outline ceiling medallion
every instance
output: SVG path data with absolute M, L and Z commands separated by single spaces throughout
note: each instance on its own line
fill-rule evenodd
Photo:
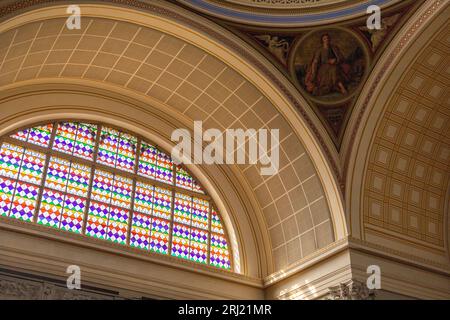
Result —
M 328 29 L 315 30 L 307 34 L 294 44 L 289 61 L 289 66 L 291 74 L 297 85 L 304 95 L 314 101 L 325 105 L 342 103 L 352 98 L 363 81 L 367 71 L 369 63 L 369 54 L 366 45 L 355 35 L 351 31 L 339 28 L 330 28 Z

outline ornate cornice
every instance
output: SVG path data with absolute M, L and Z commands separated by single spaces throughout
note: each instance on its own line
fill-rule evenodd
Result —
M 318 0 L 314 3 L 297 0 L 192 0 L 175 0 L 203 13 L 222 19 L 248 25 L 255 25 L 271 27 L 300 27 L 316 25 L 332 22 L 338 22 L 352 19 L 366 14 L 367 7 L 371 5 L 376 5 L 385 8 L 400 2 L 396 0 Z
M 60 285 L 58 285 L 44 281 L 28 279 L 24 279 L 20 277 L 16 277 L 11 275 L 7 276 L 2 276 L 0 273 L 0 299 L 35 300 L 114 300 L 123 300 L 117 296 L 109 295 L 87 291 L 82 289 L 80 290 L 71 290 Z
M 367 285 L 359 281 L 352 280 L 345 283 L 340 283 L 339 285 L 335 286 L 329 288 L 329 293 L 326 300 L 374 300 L 376 294 L 374 290 L 368 290 Z

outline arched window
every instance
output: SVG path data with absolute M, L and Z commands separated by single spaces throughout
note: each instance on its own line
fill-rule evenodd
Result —
M 201 187 L 184 168 L 173 163 L 172 158 L 150 143 L 136 136 L 117 129 L 99 124 L 72 122 L 56 122 L 19 131 L 8 137 L 1 137 L 0 164 L 0 215 L 59 229 L 65 232 L 71 232 L 157 253 L 168 255 L 227 270 L 231 269 L 230 252 L 226 235 L 220 217 L 211 200 Z

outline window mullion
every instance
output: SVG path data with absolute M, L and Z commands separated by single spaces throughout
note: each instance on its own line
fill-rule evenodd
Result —
M 174 223 L 174 218 L 175 202 L 176 190 L 173 186 L 172 191 L 171 208 L 171 212 L 169 230 L 170 230 L 169 235 L 168 254 L 170 257 L 172 254 L 172 247 Z M 174 163 L 172 168 L 173 174 L 173 185 L 174 187 L 176 183 L 176 166 Z
M 188 261 L 192 261 L 191 258 L 191 245 L 192 237 L 193 225 L 193 221 L 194 201 L 194 197 L 192 196 L 190 196 L 191 203 L 190 204 L 190 212 L 189 231 L 189 235 L 188 256 Z
M 68 186 L 70 179 L 72 171 L 73 162 L 71 160 L 69 167 L 69 169 L 66 183 L 65 190 L 63 194 L 63 204 L 61 210 L 61 214 L 59 223 L 58 228 L 59 230 L 61 227 L 61 225 L 63 217 L 64 211 L 65 211 L 66 201 L 68 197 Z
M 91 169 L 91 175 L 89 180 L 89 184 L 87 196 L 86 201 L 86 205 L 83 217 L 83 223 L 82 234 L 84 235 L 86 234 L 87 222 L 92 193 L 93 186 L 93 182 L 96 168 L 96 163 L 99 150 L 99 145 L 100 143 L 102 126 L 99 123 L 97 126 L 97 133 L 94 150 L 93 157 L 93 161 Z
M 58 126 L 60 124 L 57 122 L 53 125 L 51 137 L 49 143 L 48 149 L 45 153 L 46 157 L 45 160 L 44 169 L 43 169 L 41 182 L 38 193 L 35 210 L 33 216 L 33 222 L 37 224 L 39 210 L 41 205 L 43 193 L 45 185 L 46 179 L 48 173 L 48 169 L 51 157 L 51 152 L 56 135 Z
M 132 220 L 134 213 L 134 207 L 136 192 L 137 179 L 137 175 L 139 164 L 140 153 L 141 143 L 141 139 L 139 138 L 137 142 L 136 153 L 135 151 L 136 156 L 134 168 L 134 174 L 136 175 L 133 179 L 131 198 L 130 209 L 128 220 L 128 227 L 126 241 L 127 245 L 130 245 L 132 224 Z
M 212 235 L 211 237 L 212 229 L 212 211 L 213 209 L 211 201 L 209 201 L 209 205 L 208 220 L 208 234 L 207 259 L 207 265 L 210 265 L 211 247 L 211 241 Z

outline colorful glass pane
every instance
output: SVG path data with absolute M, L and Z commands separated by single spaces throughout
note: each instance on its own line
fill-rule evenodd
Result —
M 153 213 L 152 211 L 153 216 L 161 218 L 166 220 L 170 220 L 171 216 L 172 194 L 170 190 L 158 187 L 155 187 L 154 196 L 154 202 Z
M 98 157 L 98 161 L 103 164 L 113 167 L 116 167 L 125 171 L 134 172 L 135 161 L 136 157 L 137 138 L 128 134 L 109 128 L 103 128 L 100 142 Z
M 31 128 L 27 128 L 23 130 L 21 130 L 12 135 L 11 134 L 11 138 L 14 138 L 19 140 L 22 141 L 26 142 L 28 138 Z
M 59 123 L 55 138 L 53 149 L 59 151 L 79 157 L 89 160 L 93 160 L 93 154 L 97 129 L 97 127 L 93 125 L 80 123 L 68 122 Z
M 166 220 L 157 217 L 153 217 L 152 220 L 151 238 L 150 249 L 155 252 L 163 254 L 168 254 L 169 235 L 170 231 L 170 222 Z
M 22 160 L 24 148 L 16 146 L 6 143 L 4 143 L 0 150 L 0 175 L 6 177 L 13 179 L 17 179 L 18 177 L 20 167 Z
M 136 187 L 135 195 L 134 210 L 138 212 L 150 215 L 152 212 L 152 210 L 154 202 L 153 192 L 154 188 L 153 186 L 145 183 L 139 182 L 137 182 Z
M 207 262 L 208 240 L 208 232 L 200 229 L 193 228 L 191 229 L 190 250 L 190 260 L 201 263 L 206 264 Z
M 92 194 L 93 199 L 102 203 L 93 202 L 89 211 L 87 229 L 86 231 L 88 235 L 122 244 L 126 244 L 126 240 L 128 225 L 129 209 L 131 205 L 132 180 L 100 170 L 96 170 L 93 183 Z
M 48 189 L 44 189 L 42 197 L 41 204 L 38 217 L 38 223 L 43 225 L 52 227 L 59 228 L 60 222 L 61 217 L 64 205 L 65 195 L 61 192 L 55 191 Z
M 118 168 L 130 172 L 134 172 L 136 157 L 137 139 L 129 134 L 121 133 L 118 151 L 116 166 Z
M 174 221 L 177 222 L 185 224 L 189 226 L 190 226 L 191 222 L 192 210 L 191 205 L 192 207 L 192 197 L 180 193 L 176 193 L 174 208 Z
M 132 225 L 130 237 L 130 245 L 137 248 L 144 249 L 148 249 L 150 241 L 151 216 L 146 214 L 142 214 L 137 212 L 134 212 L 132 221 Z
M 230 269 L 230 259 L 227 241 L 224 236 L 221 235 L 211 234 L 210 264 L 216 267 L 226 269 Z
M 113 167 L 115 167 L 120 138 L 120 132 L 116 130 L 109 128 L 102 128 L 101 134 L 98 154 L 97 161 L 100 163 Z
M 77 123 L 65 122 L 59 124 L 57 130 L 53 146 L 53 149 L 59 151 L 70 154 L 72 155 L 77 135 Z
M 3 216 L 9 216 L 10 211 L 13 198 L 16 187 L 16 182 L 10 179 L 4 178 L 0 176 L 0 215 Z
M 127 178 L 116 175 L 114 178 L 114 182 L 113 186 L 111 204 L 114 206 L 122 207 L 128 209 L 131 207 L 131 196 L 133 185 L 132 180 Z
M 27 149 L 26 149 L 22 160 L 21 167 L 19 175 L 19 180 L 35 184 L 40 184 L 41 182 L 45 161 L 46 157 L 44 154 Z
M 54 189 L 60 191 L 65 192 L 67 185 L 67 180 L 69 176 L 71 163 L 69 161 L 54 157 L 51 157 L 48 168 L 47 173 L 45 184 L 46 187 Z
M 224 232 L 222 224 L 219 216 L 216 210 L 213 207 L 211 214 L 211 232 L 220 234 L 224 234 Z
M 192 190 L 195 192 L 199 193 L 204 194 L 204 191 L 203 191 L 201 186 L 194 180 L 193 179 L 192 187 L 193 185 Z
M 67 190 L 66 192 L 73 195 L 81 197 L 87 197 L 88 193 L 90 177 L 91 175 L 91 169 L 87 166 L 76 163 L 71 163 L 70 173 L 68 177 Z
M 20 131 L 10 137 L 27 142 L 44 147 L 48 147 L 50 142 L 51 135 L 53 130 L 53 124 L 47 124 L 49 125 L 38 126 Z
M 157 161 L 158 151 L 155 147 L 144 142 L 141 142 L 141 151 L 139 160 L 139 164 L 138 173 L 143 176 L 150 178 L 155 179 L 156 175 L 157 167 Z
M 86 199 L 71 195 L 67 194 L 65 200 L 64 204 L 64 208 L 61 220 L 60 229 L 76 233 L 82 233 L 82 226 L 85 208 L 86 206 Z
M 27 183 L 17 182 L 15 192 L 9 215 L 10 217 L 26 221 L 32 221 L 34 213 L 39 190 L 38 187 Z
M 205 229 L 203 230 L 208 230 L 209 207 L 209 202 L 205 200 L 193 197 L 192 210 L 192 226 L 198 228 Z
M 110 207 L 109 217 L 107 235 L 107 239 L 114 242 L 121 244 L 126 244 L 126 240 L 128 227 L 128 223 L 129 211 L 121 208 L 115 207 Z
M 89 167 L 85 166 L 55 157 L 51 157 L 45 183 L 46 188 L 44 191 L 38 218 L 38 223 L 76 233 L 82 233 L 82 225 L 86 203 L 86 198 L 88 191 L 88 186 L 90 175 L 90 171 Z
M 106 233 L 108 221 L 109 207 L 108 205 L 92 201 L 90 205 L 88 217 L 86 225 L 86 235 L 97 238 L 102 239 L 106 239 Z
M 191 176 L 188 173 L 188 172 L 181 167 L 178 166 L 177 168 L 176 177 L 176 185 L 179 187 L 184 188 L 190 190 L 192 190 L 192 184 L 193 180 Z
M 156 179 L 159 181 L 170 184 L 173 184 L 173 168 L 174 164 L 171 159 L 168 155 L 160 151 L 158 151 L 158 156 L 156 174 Z
M 185 169 L 180 166 L 177 166 L 176 175 L 176 186 L 199 193 L 205 194 L 204 193 L 201 187 L 195 180 Z
M 95 146 L 95 142 L 97 134 L 97 126 L 89 124 L 79 123 L 77 131 L 77 138 L 75 144 L 73 155 L 89 160 L 92 160 Z
M 111 195 L 113 191 L 114 179 L 114 174 L 100 170 L 96 170 L 93 181 L 92 192 L 91 196 L 94 200 L 105 203 L 109 205 L 110 203 Z
M 0 151 L 1 167 L 0 171 L 2 188 L 1 191 L 1 215 L 23 220 L 32 222 L 39 189 L 35 184 L 40 184 L 42 177 L 43 169 L 45 161 L 45 156 L 41 153 L 4 143 Z M 20 180 L 17 183 L 10 179 L 3 178 L 11 178 Z
M 155 187 L 146 183 L 138 182 L 136 186 L 136 193 L 134 206 L 135 214 L 133 218 L 133 226 L 130 244 L 136 247 L 149 249 L 152 251 L 164 254 L 168 254 L 169 231 L 170 222 L 165 219 L 170 219 L 171 213 L 171 191 L 163 188 Z
M 190 232 L 190 227 L 182 224 L 174 223 L 173 227 L 172 244 L 172 256 L 174 256 L 185 259 L 189 259 L 189 254 Z

